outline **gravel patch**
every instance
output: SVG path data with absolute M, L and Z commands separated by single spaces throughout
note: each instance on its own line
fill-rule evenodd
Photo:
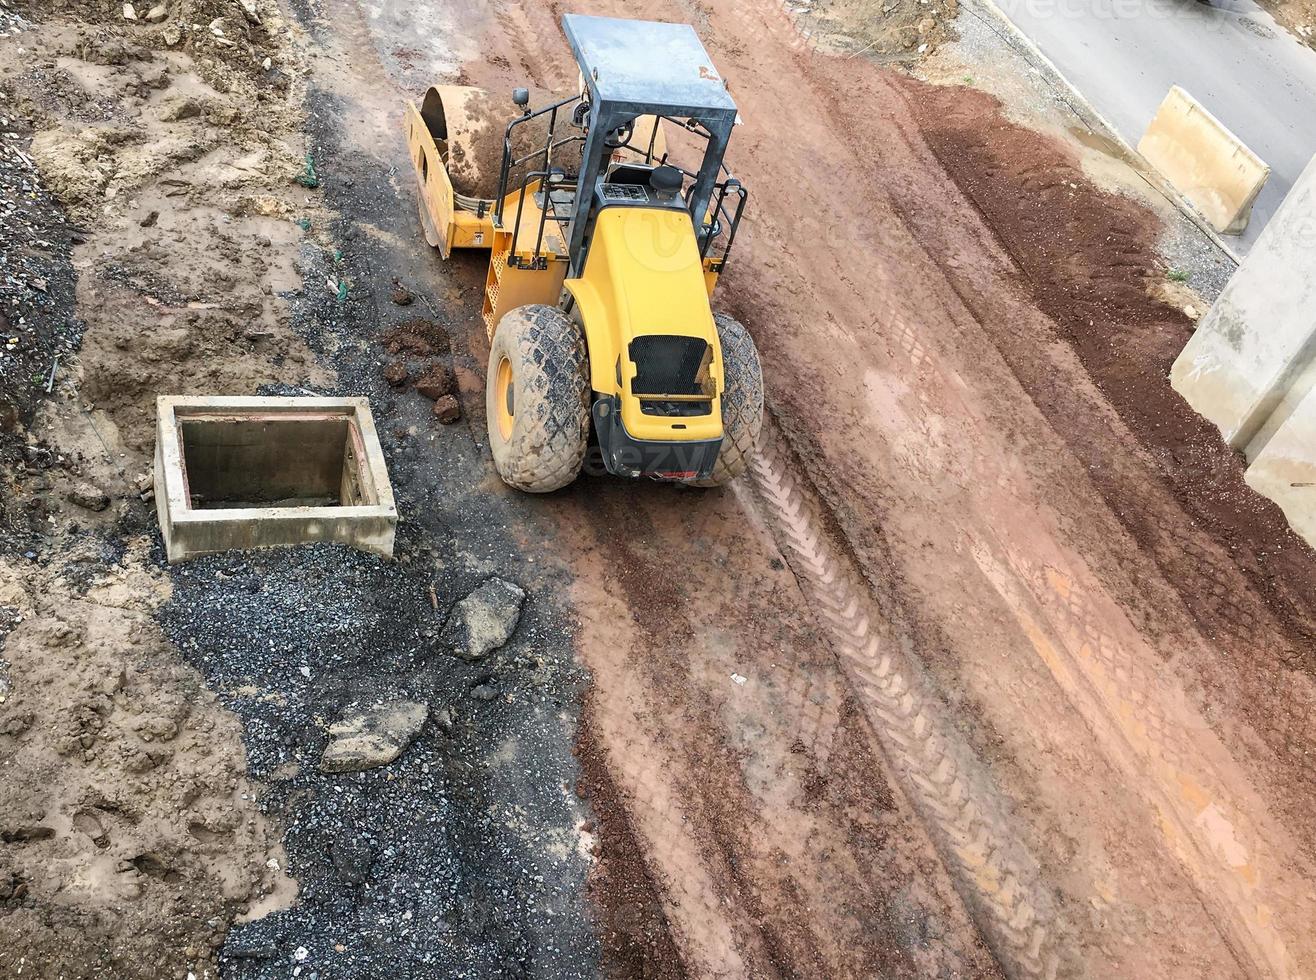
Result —
M 29 424 L 38 402 L 62 383 L 81 340 L 82 324 L 68 312 L 73 309 L 74 275 L 71 260 L 72 244 L 81 237 L 41 182 L 29 150 L 33 132 L 28 121 L 15 117 L 7 94 L 0 89 L 0 440 Z
M 579 680 L 550 614 L 529 600 L 516 636 L 478 666 L 429 649 L 441 622 L 429 591 L 451 601 L 463 593 L 454 578 L 427 560 L 390 562 L 331 544 L 209 557 L 175 568 L 173 597 L 161 615 L 167 633 L 244 725 L 250 774 L 267 785 L 259 807 L 285 824 L 289 871 L 301 884 L 295 905 L 232 930 L 220 959 L 226 978 L 284 977 L 300 965 L 300 976 L 368 977 L 503 976 L 519 966 L 538 975 L 585 976 L 595 971 L 588 920 L 580 900 L 587 860 L 574 845 L 583 816 L 570 790 L 576 776 L 559 717 Z M 362 705 L 399 701 L 426 705 L 428 717 L 396 760 L 364 772 L 326 773 L 319 767 L 334 722 Z M 486 699 L 472 694 L 491 687 L 497 696 Z
M 258 806 L 284 825 L 288 871 L 301 885 L 296 903 L 231 930 L 219 960 L 225 979 L 280 978 L 582 977 L 598 975 L 598 946 L 584 882 L 591 859 L 579 829 L 589 818 L 574 790 L 580 773 L 572 749 L 585 673 L 574 663 L 564 573 L 551 564 L 533 501 L 489 483 L 481 407 L 461 393 L 466 422 L 444 426 L 434 418 L 432 402 L 414 390 L 395 390 L 386 382 L 384 337 L 411 313 L 391 300 L 400 278 L 446 340 L 434 354 L 449 371 L 483 370 L 465 342 L 466 307 L 440 305 L 424 286 L 435 282 L 426 250 L 390 244 L 414 241 L 413 215 L 400 205 L 385 166 L 341 139 L 337 128 L 348 110 L 325 93 L 313 90 L 308 99 L 311 146 L 327 205 L 340 217 L 303 243 L 297 259 L 307 288 L 290 297 L 296 330 L 337 373 L 336 395 L 365 395 L 371 402 L 400 513 L 396 561 L 329 545 L 214 556 L 172 567 L 173 597 L 163 612 L 164 629 L 244 725 L 250 774 L 267 785 Z M 427 718 L 395 760 L 359 772 L 325 773 L 320 766 L 333 724 L 363 708 L 391 701 L 424 704 Z M 493 575 L 526 592 L 513 633 L 477 663 L 463 660 L 438 639 L 449 610 Z M 330 276 L 342 285 L 336 296 L 320 285 Z

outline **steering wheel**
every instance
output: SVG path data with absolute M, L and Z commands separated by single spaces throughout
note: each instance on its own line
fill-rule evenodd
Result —
M 603 143 L 610 149 L 617 149 L 626 145 L 633 134 L 634 128 L 634 119 L 604 135 Z

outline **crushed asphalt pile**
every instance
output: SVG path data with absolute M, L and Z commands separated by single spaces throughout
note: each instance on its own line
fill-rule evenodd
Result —
M 71 256 L 73 242 L 84 240 L 43 185 L 31 154 L 31 126 L 0 102 L 0 431 L 12 434 L 31 421 L 32 410 L 39 398 L 50 391 L 58 379 L 59 359 L 66 363 L 81 341 L 82 325 L 72 313 L 74 284 Z
M 521 596 L 519 588 L 493 578 L 481 583 L 446 616 L 456 575 L 428 557 L 394 563 L 328 544 L 283 552 L 232 554 L 193 561 L 174 573 L 174 595 L 162 612 L 166 632 L 243 724 L 249 771 L 264 787 L 258 806 L 287 829 L 288 872 L 301 884 L 297 904 L 232 930 L 219 957 L 226 977 L 284 977 L 297 965 L 305 976 L 483 976 L 533 967 L 536 975 L 587 976 L 592 972 L 588 923 L 577 898 L 587 861 L 570 756 L 554 765 L 537 752 L 523 719 L 556 717 L 576 680 L 568 662 L 545 660 L 539 640 L 547 625 L 531 600 L 521 621 L 520 602 L 482 604 L 485 594 Z M 520 772 L 533 764 L 537 784 L 522 784 Z

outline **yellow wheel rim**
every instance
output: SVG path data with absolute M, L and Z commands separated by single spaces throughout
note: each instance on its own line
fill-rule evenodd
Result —
M 499 363 L 496 375 L 496 399 L 498 428 L 501 436 L 504 440 L 510 439 L 513 427 L 515 414 L 515 390 L 510 361 L 504 356 Z

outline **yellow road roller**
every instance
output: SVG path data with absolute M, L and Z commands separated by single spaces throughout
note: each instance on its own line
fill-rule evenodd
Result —
M 738 109 L 694 30 L 687 25 L 566 14 L 562 23 L 581 72 L 578 92 L 554 95 L 520 88 L 504 99 L 474 88 L 435 85 L 405 111 L 408 141 L 419 184 L 420 219 L 427 241 L 447 258 L 455 248 L 490 250 L 482 312 L 490 340 L 486 398 L 489 445 L 497 472 L 512 487 L 535 493 L 557 490 L 574 480 L 591 454 L 612 474 L 710 486 L 725 484 L 745 470 L 760 430 L 763 401 L 762 371 L 753 339 L 735 318 L 711 310 L 709 298 L 727 262 L 748 194 L 723 161 Z

